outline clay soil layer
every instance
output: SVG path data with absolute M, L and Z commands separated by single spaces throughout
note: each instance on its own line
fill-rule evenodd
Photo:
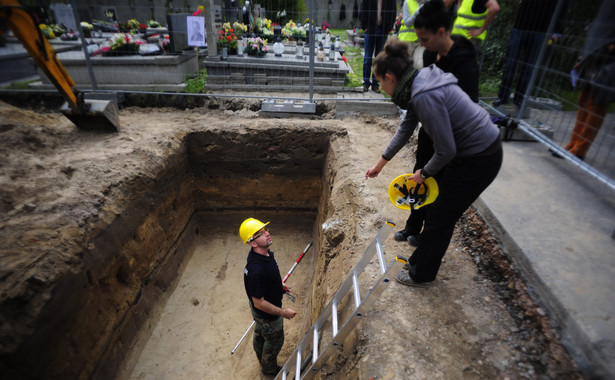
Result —
M 397 119 L 358 115 L 337 121 L 332 105 L 318 105 L 323 112 L 312 120 L 260 118 L 254 101 L 210 101 L 201 108 L 179 110 L 168 108 L 128 108 L 121 111 L 119 134 L 105 134 L 80 131 L 56 111 L 20 109 L 0 102 L 0 282 L 0 378 L 97 379 L 258 378 L 262 376 L 248 337 L 235 355 L 229 354 L 251 321 L 242 282 L 246 250 L 237 237 L 238 222 L 249 216 L 274 219 L 274 249 L 283 275 L 310 240 L 316 245 L 289 283 L 299 295 L 297 303 L 283 302 L 298 311 L 298 318 L 285 322 L 286 342 L 278 361 L 282 365 L 386 220 L 403 225 L 408 214 L 390 204 L 386 191 L 389 181 L 413 167 L 414 140 L 375 179 L 365 180 L 365 171 L 375 163 L 396 128 Z M 413 289 L 392 281 L 367 315 L 318 375 L 323 378 L 428 379 L 582 379 L 547 315 L 529 295 L 527 288 L 477 214 L 471 208 L 459 223 L 435 284 L 430 289 Z M 384 245 L 387 260 L 413 252 L 408 244 L 394 241 L 391 235 Z M 247 168 L 246 148 L 257 163 Z

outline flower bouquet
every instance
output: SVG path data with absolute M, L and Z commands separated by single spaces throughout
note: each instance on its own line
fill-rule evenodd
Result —
M 267 41 L 259 37 L 249 38 L 247 41 L 247 45 L 244 52 L 250 56 L 262 57 L 266 55 L 270 48 L 267 45 Z
M 229 22 L 222 24 L 223 29 L 218 32 L 218 36 L 217 45 L 219 50 L 222 50 L 223 46 L 227 48 L 228 54 L 237 54 L 237 37 L 234 32 Z
M 204 6 L 202 5 L 200 5 L 196 8 L 198 9 L 194 12 L 193 12 L 192 16 L 198 16 L 204 13 Z
M 50 27 L 45 24 L 41 24 L 43 23 L 39 24 L 39 28 L 43 34 L 44 34 L 47 39 L 53 39 L 56 37 L 55 34 Z
M 282 34 L 285 38 L 290 39 L 297 41 L 306 39 L 306 32 L 304 28 L 295 24 L 291 19 L 282 29 Z
M 170 39 L 168 35 L 166 35 L 161 38 L 160 39 L 159 43 L 159 47 L 164 54 L 169 54 L 170 52 Z
M 272 40 L 274 35 L 272 21 L 268 19 L 264 18 L 256 18 L 255 23 L 255 32 L 259 35 L 264 39 L 268 41 Z
M 132 30 L 136 30 L 140 29 L 140 25 L 141 25 L 135 18 L 128 20 L 127 23 L 128 28 Z
M 91 37 L 91 33 L 93 29 L 93 25 L 87 22 L 81 22 L 80 25 L 82 33 L 85 38 L 89 38 Z
M 233 28 L 237 37 L 239 37 L 247 33 L 248 28 L 247 25 L 244 24 L 239 22 L 234 22 L 233 24 Z
M 63 33 L 60 37 L 61 40 L 66 41 L 73 41 L 78 39 L 79 38 L 78 34 L 71 30 L 69 32 Z
M 104 56 L 114 56 L 131 55 L 135 55 L 139 53 L 139 46 L 145 42 L 133 39 L 130 34 L 115 34 L 110 40 L 108 46 L 103 47 L 98 51 Z
M 159 22 L 152 19 L 148 21 L 147 26 L 150 28 L 160 28 L 161 26 L 161 24 Z
M 40 23 L 42 24 L 39 24 L 39 28 L 43 34 L 44 34 L 47 39 L 52 39 L 57 38 L 55 37 L 62 34 L 66 32 L 65 31 L 61 26 L 54 24 L 49 25 L 49 26 L 45 24 Z

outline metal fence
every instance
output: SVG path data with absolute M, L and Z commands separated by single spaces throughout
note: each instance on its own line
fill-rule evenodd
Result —
M 586 68 L 598 69 L 612 62 L 613 52 L 608 50 L 609 40 L 600 41 L 610 34 L 592 34 L 592 25 L 600 24 L 601 31 L 609 31 L 615 15 L 608 14 L 611 0 L 588 2 L 580 0 L 559 0 L 548 30 L 542 35 L 536 61 L 532 62 L 522 55 L 511 60 L 519 67 L 525 65 L 529 68 L 525 75 L 529 82 L 525 97 L 515 106 L 513 99 L 508 106 L 492 107 L 493 98 L 483 98 L 483 103 L 492 113 L 518 118 L 520 127 L 550 149 L 584 169 L 615 189 L 615 118 L 612 105 L 601 118 L 605 108 L 589 108 L 592 124 L 580 139 L 593 138 L 588 150 L 579 157 L 562 148 L 575 136 L 575 126 L 588 108 L 585 103 L 578 104 L 580 89 L 572 86 L 571 71 L 586 45 L 608 46 L 600 51 L 602 58 L 590 60 Z M 265 59 L 250 65 L 250 74 L 239 77 L 230 64 L 219 65 L 220 57 L 208 55 L 207 50 L 188 48 L 168 54 L 148 57 L 134 56 L 121 57 L 97 55 L 91 58 L 96 83 L 87 67 L 81 41 L 56 36 L 52 43 L 60 59 L 81 90 L 95 89 L 125 93 L 133 92 L 183 95 L 209 61 L 217 63 L 221 71 L 202 78 L 203 83 L 229 79 L 216 88 L 233 88 L 234 83 L 239 83 L 237 95 L 226 94 L 222 96 L 243 96 L 250 87 L 260 96 L 277 95 L 282 98 L 290 92 L 304 94 L 304 100 L 312 101 L 313 91 L 326 90 L 328 98 L 335 97 L 335 87 L 343 88 L 344 69 L 348 67 L 341 63 L 339 53 L 330 61 L 328 52 L 324 61 L 319 63 L 306 47 L 302 58 L 296 58 L 296 47 L 286 47 L 282 61 L 273 62 L 277 70 L 274 74 L 267 71 Z M 136 30 L 126 33 L 133 39 L 156 45 L 160 45 L 166 31 L 173 38 L 186 38 L 186 32 L 168 30 L 166 15 L 170 12 L 190 15 L 199 9 L 194 1 L 144 2 L 147 6 L 139 6 L 139 1 L 101 3 L 80 1 L 76 12 L 81 21 L 91 23 L 99 18 L 128 20 L 139 17 L 138 22 L 146 25 L 151 18 L 161 22 L 160 32 L 153 28 L 148 32 Z M 282 28 L 291 18 L 301 24 L 306 17 L 316 21 L 313 26 L 320 29 L 322 22 L 330 23 L 333 28 L 345 26 L 350 20 L 358 25 L 353 2 L 346 2 L 345 19 L 340 21 L 340 1 L 310 0 L 302 7 L 294 8 L 292 1 L 284 14 L 267 11 L 262 16 L 279 22 Z M 483 55 L 481 81 L 504 72 L 504 51 L 512 32 L 510 16 L 496 19 L 482 48 Z M 39 75 L 33 68 L 28 53 L 19 50 L 19 42 L 10 40 L 0 49 L 0 74 L 4 82 L 35 78 Z M 241 22 L 241 8 L 238 2 L 223 1 L 221 6 L 210 5 L 215 34 L 219 32 L 224 21 Z M 108 39 L 114 36 L 110 31 L 85 38 L 89 49 L 97 49 L 109 45 Z M 54 88 L 42 74 L 39 80 L 28 84 L 28 91 Z M 341 41 L 343 47 L 360 47 L 360 35 L 348 33 Z M 605 79 L 592 85 L 608 94 L 614 86 L 605 73 L 598 76 Z M 501 5 L 514 17 L 516 1 L 501 0 Z M 44 17 L 52 12 L 46 7 L 40 15 L 42 21 L 52 22 Z M 558 27 L 562 35 L 556 43 L 551 37 Z M 278 92 L 263 95 L 266 85 Z M 207 96 L 216 96 L 215 89 L 208 91 Z M 246 66 L 235 59 L 235 67 Z M 493 51 L 500 51 L 502 57 L 494 55 Z M 598 129 L 596 120 L 601 121 L 602 127 Z M 230 12 L 228 4 L 234 4 Z
M 509 43 L 506 56 L 517 68 L 517 76 L 524 65 L 530 69 L 525 72 L 528 87 L 524 97 L 514 96 L 524 92 L 518 86 L 522 82 L 518 76 L 511 83 L 509 106 L 494 104 L 491 99 L 485 99 L 484 103 L 493 113 L 505 116 L 511 115 L 519 120 L 519 127 L 545 145 L 556 155 L 569 160 L 615 189 L 615 117 L 609 104 L 615 100 L 615 83 L 613 75 L 607 70 L 615 70 L 615 29 L 613 21 L 615 17 L 615 8 L 612 1 L 589 3 L 559 0 L 551 18 L 548 29 L 545 34 L 535 33 L 540 40 L 536 60 L 532 62 L 532 52 L 515 56 Z M 502 41 L 491 41 L 493 45 L 502 46 Z M 483 51 L 489 51 L 488 45 Z M 501 71 L 507 71 L 505 65 Z

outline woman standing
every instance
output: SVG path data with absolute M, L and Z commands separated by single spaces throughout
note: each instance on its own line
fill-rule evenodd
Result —
M 429 176 L 439 175 L 439 196 L 426 213 L 425 224 L 416 249 L 409 260 L 408 270 L 401 271 L 396 278 L 401 284 L 424 287 L 429 286 L 436 277 L 443 257 L 450 242 L 457 220 L 497 176 L 502 162 L 502 150 L 499 130 L 490 120 L 489 114 L 461 90 L 454 75 L 445 73 L 434 65 L 415 71 L 406 44 L 396 39 L 390 39 L 374 61 L 374 72 L 383 90 L 389 94 L 396 105 L 407 110 L 405 118 L 377 163 L 366 172 L 366 178 L 376 177 L 383 168 L 408 141 L 419 121 L 433 142 L 434 153 L 425 165 L 414 172 L 410 179 L 420 184 Z
M 426 49 L 423 55 L 423 62 L 425 66 L 434 64 L 445 72 L 450 72 L 457 78 L 459 86 L 474 102 L 478 102 L 478 90 L 479 70 L 475 45 L 463 36 L 459 35 L 451 35 L 452 20 L 442 0 L 432 0 L 425 3 L 420 9 L 414 23 L 415 32 L 420 42 Z M 429 205 L 416 210 L 412 210 L 404 229 L 395 233 L 394 238 L 398 241 L 407 241 L 414 246 L 418 246 L 418 237 L 423 227 L 426 212 Z M 418 133 L 418 139 L 414 171 L 424 166 L 434 153 L 433 143 L 422 127 Z

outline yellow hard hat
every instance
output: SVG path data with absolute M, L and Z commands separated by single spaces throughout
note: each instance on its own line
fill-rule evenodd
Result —
M 257 219 L 251 218 L 247 218 L 249 219 L 244 220 L 241 225 L 239 231 L 239 236 L 245 245 L 253 235 L 259 231 L 265 226 L 271 222 L 263 223 Z
M 439 193 L 438 186 L 436 180 L 432 177 L 427 178 L 421 185 L 410 179 L 411 174 L 404 174 L 395 178 L 390 184 L 388 190 L 389 199 L 396 207 L 407 210 L 411 208 L 415 210 L 419 209 L 421 207 L 434 202 Z

